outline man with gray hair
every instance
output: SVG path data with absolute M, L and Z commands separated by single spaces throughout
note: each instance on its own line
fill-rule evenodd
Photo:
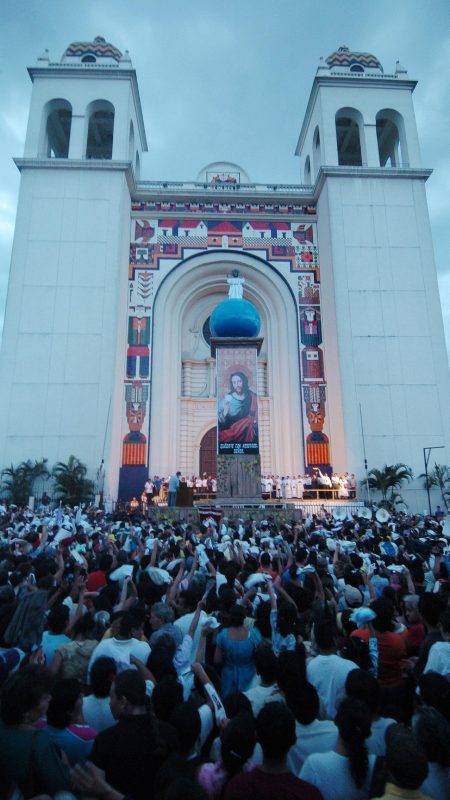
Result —
M 167 603 L 161 601 L 153 604 L 150 615 L 150 624 L 153 632 L 150 637 L 149 642 L 153 647 L 161 636 L 169 636 L 174 640 L 177 647 L 181 644 L 182 638 L 182 632 L 173 623 L 175 618 L 174 611 Z

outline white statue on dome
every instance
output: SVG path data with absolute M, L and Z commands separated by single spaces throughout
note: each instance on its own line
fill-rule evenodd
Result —
M 243 286 L 246 280 L 240 276 L 239 270 L 235 269 L 227 279 L 227 282 L 229 286 L 228 299 L 243 299 Z

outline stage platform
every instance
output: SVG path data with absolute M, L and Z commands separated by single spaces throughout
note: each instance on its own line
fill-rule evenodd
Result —
M 300 521 L 310 515 L 319 514 L 324 509 L 342 519 L 350 517 L 364 507 L 364 502 L 355 500 L 323 500 L 319 501 L 303 500 L 297 500 L 273 501 L 257 503 L 238 503 L 231 499 L 227 501 L 196 501 L 193 506 L 168 508 L 167 504 L 163 503 L 152 506 L 148 511 L 147 516 L 149 520 L 159 521 L 165 519 L 194 522 L 205 518 L 210 514 L 217 518 L 221 516 L 229 518 L 236 518 L 243 515 L 250 516 L 259 521 L 267 517 L 272 517 L 278 520 L 294 519 Z

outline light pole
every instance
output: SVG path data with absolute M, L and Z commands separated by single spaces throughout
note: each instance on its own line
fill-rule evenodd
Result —
M 431 516 L 432 512 L 431 511 L 431 503 L 429 486 L 428 477 L 428 465 L 431 452 L 434 449 L 445 449 L 445 446 L 432 446 L 423 448 L 423 453 L 425 469 L 426 486 L 428 499 L 429 515 Z

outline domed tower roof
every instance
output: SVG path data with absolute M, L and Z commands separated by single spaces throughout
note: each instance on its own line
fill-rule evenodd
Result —
M 113 61 L 118 63 L 122 58 L 122 54 L 120 50 L 100 36 L 98 36 L 91 42 L 72 42 L 66 49 L 62 57 L 62 62 L 76 60 L 85 63 L 95 63 L 97 59 L 101 59 L 101 63 L 109 62 Z
M 366 70 L 375 70 L 383 72 L 382 66 L 378 59 L 374 55 L 369 53 L 353 52 L 346 46 L 340 46 L 338 50 L 330 54 L 326 59 L 326 63 L 330 69 L 337 68 L 341 70 L 358 73 Z

